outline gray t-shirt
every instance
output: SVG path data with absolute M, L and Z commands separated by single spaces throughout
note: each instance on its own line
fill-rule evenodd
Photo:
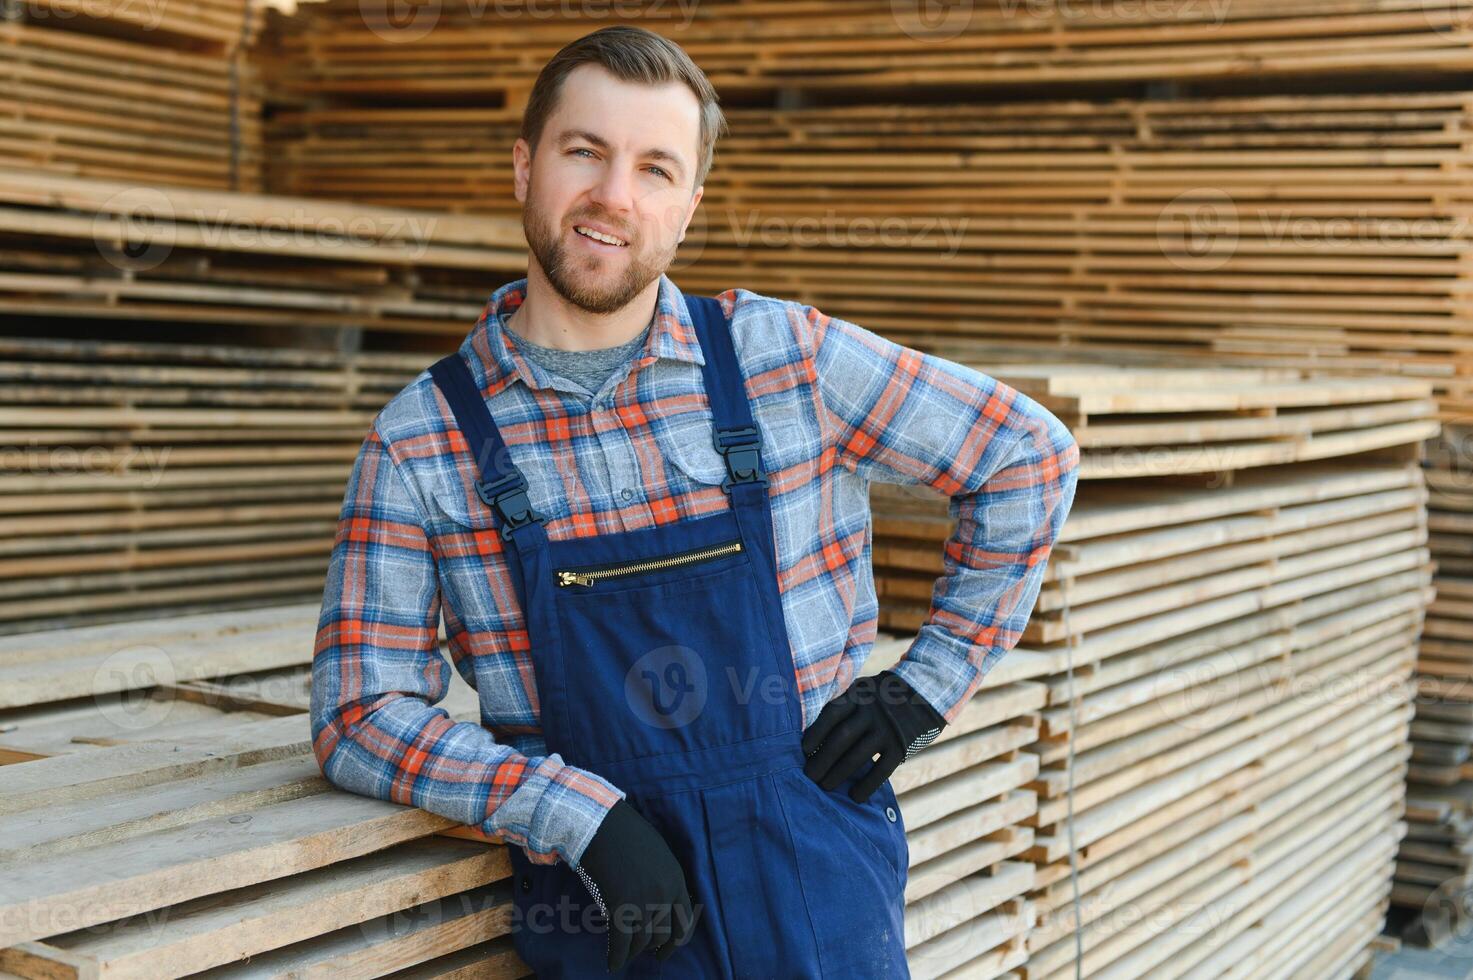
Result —
M 650 325 L 627 343 L 613 347 L 593 350 L 573 351 L 547 347 L 533 343 L 507 327 L 504 316 L 501 321 L 504 331 L 527 357 L 551 373 L 576 382 L 595 394 L 614 373 L 640 353 L 648 337 Z

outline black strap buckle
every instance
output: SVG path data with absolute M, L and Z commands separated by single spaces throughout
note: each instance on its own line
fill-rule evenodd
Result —
M 719 430 L 715 433 L 714 442 L 716 450 L 724 457 L 728 470 L 728 478 L 721 484 L 723 491 L 729 494 L 732 485 L 742 483 L 753 483 L 766 486 L 768 482 L 761 470 L 760 457 L 761 436 L 759 430 L 753 427 Z
M 546 519 L 533 511 L 528 494 L 528 485 L 519 470 L 492 481 L 477 480 L 475 484 L 478 495 L 487 505 L 495 508 L 502 518 L 501 532 L 504 538 L 510 538 L 520 529 L 532 523 L 542 523 Z

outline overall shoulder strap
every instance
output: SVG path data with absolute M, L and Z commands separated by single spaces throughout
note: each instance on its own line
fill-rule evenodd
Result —
M 479 391 L 469 368 L 458 352 L 453 352 L 430 366 L 431 376 L 446 398 L 476 461 L 481 477 L 475 484 L 482 501 L 495 509 L 500 519 L 502 537 L 509 539 L 520 529 L 532 523 L 545 524 L 545 518 L 532 510 L 524 477 L 513 463 L 487 406 Z
M 750 483 L 763 485 L 767 483 L 760 461 L 760 433 L 754 422 L 731 332 L 730 322 L 716 298 L 685 296 L 704 357 L 703 376 L 708 399 L 712 407 L 715 447 L 727 462 L 728 476 L 721 486 L 729 494 L 733 484 Z

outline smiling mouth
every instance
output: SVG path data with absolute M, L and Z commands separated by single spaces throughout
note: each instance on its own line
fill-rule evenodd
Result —
M 600 243 L 616 247 L 628 247 L 628 242 L 614 236 L 604 234 L 586 226 L 574 225 L 574 231 L 581 236 Z

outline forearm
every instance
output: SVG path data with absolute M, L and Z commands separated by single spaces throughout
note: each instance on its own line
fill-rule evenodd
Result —
M 1048 411 L 1025 399 L 1013 404 L 1026 420 L 1016 455 L 977 487 L 951 496 L 950 513 L 957 522 L 942 551 L 943 572 L 933 589 L 931 607 L 913 643 L 894 670 L 924 696 L 948 722 L 958 714 L 991 669 L 1018 643 L 1037 599 L 1049 555 L 1071 507 L 1077 483 L 1078 446 L 1063 424 Z
M 575 864 L 603 817 L 623 794 L 597 775 L 565 764 L 558 755 L 526 756 L 499 742 L 476 721 L 456 721 L 436 705 L 448 692 L 452 669 L 437 645 L 441 595 L 435 557 L 425 530 L 420 501 L 375 430 L 364 443 L 350 477 L 326 579 L 313 660 L 311 719 L 314 752 L 327 780 L 352 792 L 422 808 L 524 846 L 531 861 L 550 864 L 558 857 Z
M 359 794 L 419 807 L 524 847 L 532 861 L 551 863 L 555 856 L 576 864 L 605 814 L 623 794 L 598 776 L 563 763 L 557 755 L 529 757 L 497 742 L 479 723 L 452 720 L 444 710 L 430 705 L 439 698 L 392 691 L 342 704 L 330 703 L 335 659 L 327 656 L 314 669 L 312 717 L 313 747 L 325 776 L 336 786 Z
M 1018 642 L 1037 596 L 1048 556 L 1073 500 L 1078 468 L 1078 444 L 1059 419 L 1027 395 L 973 368 L 900 345 L 852 323 L 805 306 L 794 321 L 801 342 L 812 346 L 822 418 L 838 462 L 868 481 L 925 485 L 950 498 L 950 515 L 958 521 L 942 552 L 943 575 L 935 582 L 930 610 L 910 650 L 894 669 L 948 721 L 954 718 L 994 664 Z

